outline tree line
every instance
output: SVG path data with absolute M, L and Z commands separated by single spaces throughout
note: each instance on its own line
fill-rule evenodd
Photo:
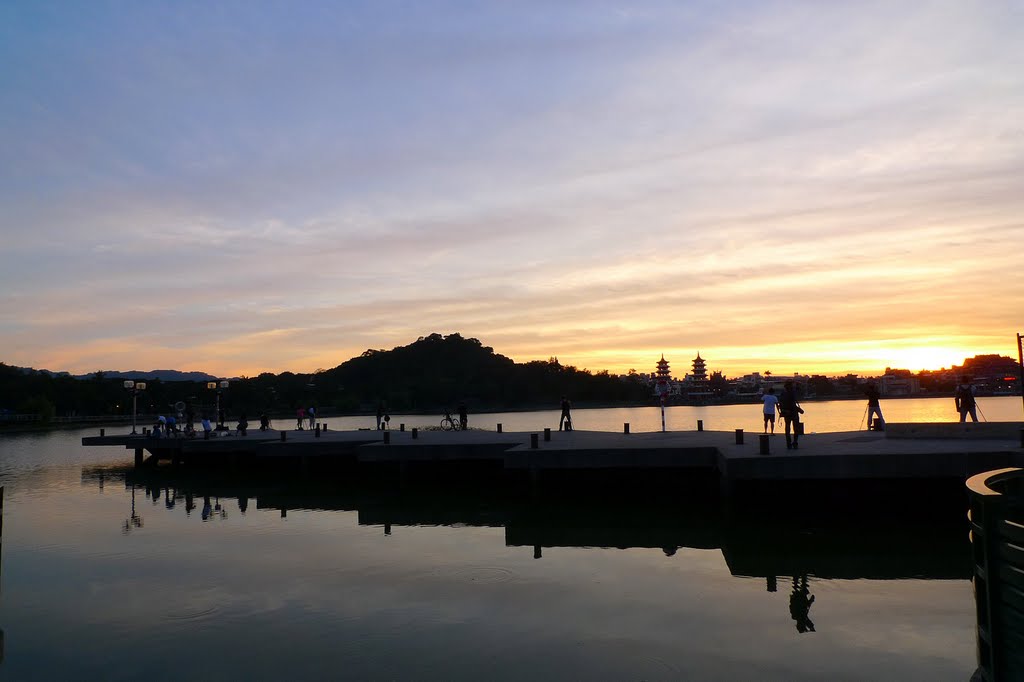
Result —
M 313 406 L 339 413 L 369 413 L 383 400 L 391 412 L 427 412 L 453 408 L 462 401 L 472 410 L 556 407 L 564 394 L 576 405 L 623 404 L 645 404 L 653 401 L 649 386 L 637 374 L 621 376 L 563 365 L 555 359 L 517 363 L 475 339 L 454 335 L 432 334 L 391 350 L 370 350 L 331 369 L 302 374 L 287 372 L 232 379 L 228 388 L 221 391 L 220 404 L 232 417 L 245 413 L 251 418 L 260 413 L 290 414 L 299 407 Z M 101 371 L 86 379 L 0 365 L 0 411 L 40 415 L 45 421 L 57 416 L 92 415 L 131 415 L 132 398 L 120 379 L 108 378 Z M 190 404 L 198 415 L 207 412 L 212 419 L 217 394 L 205 382 L 146 379 L 147 389 L 138 394 L 138 413 L 143 415 L 169 413 L 178 401 Z

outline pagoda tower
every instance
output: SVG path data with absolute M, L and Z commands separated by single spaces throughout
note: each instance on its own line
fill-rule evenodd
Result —
M 707 381 L 707 373 L 705 360 L 701 358 L 699 351 L 697 357 L 692 362 L 692 379 L 696 382 L 703 382 Z
M 658 383 L 667 383 L 670 379 L 670 375 L 669 362 L 665 360 L 664 355 L 661 358 L 657 363 L 657 367 L 656 374 Z

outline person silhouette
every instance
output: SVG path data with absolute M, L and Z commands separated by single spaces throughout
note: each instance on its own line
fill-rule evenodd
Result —
M 966 417 L 969 413 L 973 422 L 977 422 L 976 401 L 976 388 L 971 382 L 971 376 L 964 375 L 959 378 L 959 383 L 955 391 L 954 399 L 956 408 L 959 414 L 959 420 L 962 424 L 966 421 Z
M 789 602 L 790 615 L 795 622 L 797 631 L 801 633 L 816 631 L 814 624 L 809 617 L 809 610 L 815 600 L 815 596 L 809 594 L 808 575 L 799 576 L 793 576 L 793 586 Z
M 864 392 L 868 399 L 867 418 L 867 426 L 870 431 L 872 428 L 872 419 L 874 415 L 878 415 L 874 422 L 877 427 L 875 430 L 882 430 L 884 427 L 884 419 L 881 412 L 879 400 L 880 396 L 878 389 L 874 383 L 869 383 L 865 388 Z
M 571 408 L 571 403 L 565 396 L 561 396 L 561 412 L 559 424 L 559 431 L 564 430 L 569 431 L 573 430 L 571 416 L 570 412 Z
M 468 427 L 468 415 L 467 408 L 464 402 L 460 402 L 458 407 L 458 411 L 460 422 L 460 429 L 465 431 Z
M 787 380 L 784 384 L 784 389 L 779 401 L 779 409 L 784 420 L 787 449 L 798 449 L 798 439 L 802 428 L 800 424 L 800 416 L 804 411 L 798 403 L 796 390 L 792 380 Z

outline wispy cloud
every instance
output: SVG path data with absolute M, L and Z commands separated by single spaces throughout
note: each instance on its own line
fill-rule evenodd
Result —
M 401 9 L 388 3 L 304 4 L 301 8 L 183 3 L 161 8 L 4 6 L 0 20 L 0 145 L 11 162 L 0 165 L 0 340 L 5 362 L 70 370 L 170 366 L 232 374 L 328 367 L 370 347 L 392 347 L 434 331 L 467 333 L 520 360 L 552 356 L 593 369 L 648 369 L 662 351 L 682 362 L 700 350 L 716 369 L 878 371 L 919 347 L 947 346 L 952 353 L 1009 352 L 1023 279 L 1012 245 L 1024 243 L 1024 16 L 1013 4 L 933 2 L 907 7 L 887 3 L 643 4 L 563 3 L 468 8 L 441 2 Z

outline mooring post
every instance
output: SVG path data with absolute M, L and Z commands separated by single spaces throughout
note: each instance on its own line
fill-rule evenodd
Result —
M 759 435 L 759 454 L 764 455 L 770 455 L 770 436 L 766 434 Z
M 207 430 L 204 430 L 204 440 L 209 440 L 210 438 L 211 431 Z
M 736 444 L 740 445 L 744 444 L 744 429 L 735 429 L 735 440 Z
M 134 448 L 134 463 L 135 467 L 140 467 L 143 463 L 143 448 Z
M 627 421 L 623 426 L 623 433 L 625 434 L 629 434 L 630 432 L 630 425 Z
M 105 430 L 106 429 L 102 428 L 100 430 L 100 437 L 104 437 L 105 435 Z
M 530 444 L 531 449 L 538 449 L 539 445 L 538 440 L 540 435 L 535 433 L 530 435 Z
M 542 558 L 542 549 L 541 545 L 534 545 L 534 552 L 533 557 L 534 559 L 538 559 Z
M 321 430 L 319 422 L 315 428 L 315 438 L 320 438 L 321 434 Z
M 404 423 L 400 423 L 399 427 L 399 431 L 404 432 L 405 430 L 405 425 Z
M 323 431 L 327 431 L 328 430 L 328 426 L 326 422 L 322 424 L 322 429 Z
M 418 428 L 413 427 L 415 428 L 412 428 L 411 435 L 412 439 L 418 439 Z
M 546 441 L 550 441 L 551 439 L 551 429 L 549 428 L 545 428 L 544 431 L 544 440 Z
M 697 431 L 702 432 L 703 430 L 703 420 L 697 420 Z
M 281 430 L 280 435 L 280 440 L 281 442 L 285 442 L 287 437 L 287 432 Z
M 383 443 L 386 444 L 390 444 L 390 431 L 385 430 L 383 433 Z
M 497 433 L 501 433 L 503 432 L 503 428 L 502 423 L 497 423 Z M 1024 429 L 1022 429 L 1022 442 L 1024 442 Z

